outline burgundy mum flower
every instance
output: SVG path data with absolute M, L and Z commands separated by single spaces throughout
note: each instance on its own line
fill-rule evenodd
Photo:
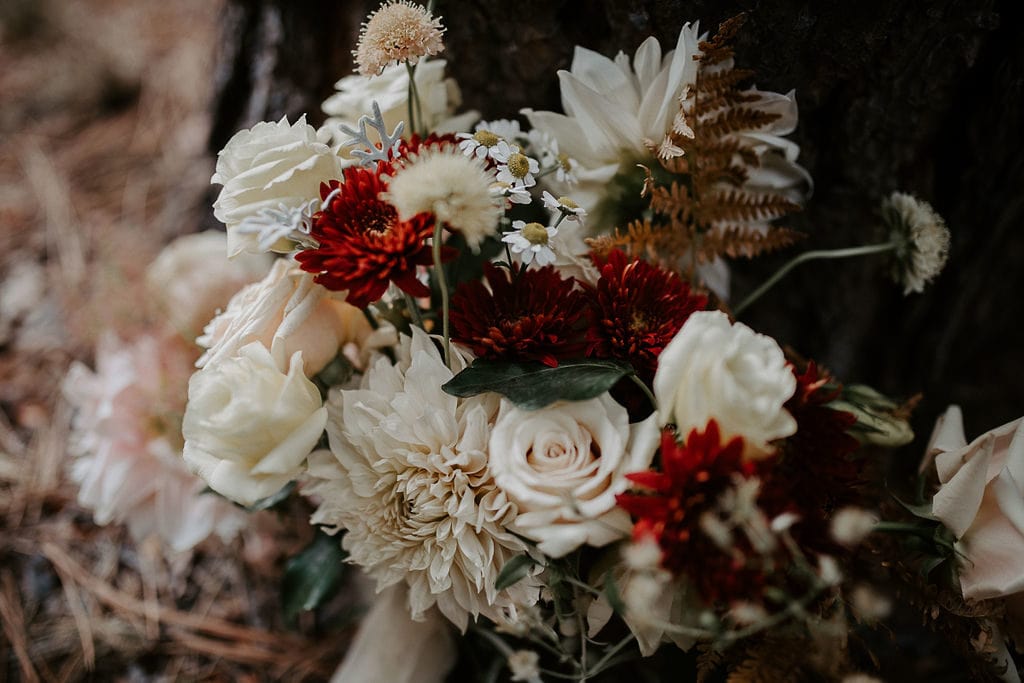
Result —
M 653 378 L 660 353 L 676 334 L 691 313 L 703 309 L 707 303 L 707 297 L 692 293 L 688 285 L 676 274 L 641 260 L 631 258 L 618 249 L 609 253 L 604 263 L 594 260 L 602 275 L 596 286 L 586 288 L 590 303 L 590 324 L 586 335 L 588 356 L 631 361 L 639 376 L 647 382 Z
M 429 213 L 419 214 L 406 221 L 400 220 L 396 209 L 378 196 L 387 188 L 382 176 L 391 171 L 390 164 L 381 163 L 374 169 L 351 167 L 344 169 L 344 183 L 336 180 L 321 184 L 321 199 L 328 201 L 327 206 L 313 217 L 311 234 L 319 243 L 318 247 L 299 252 L 295 257 L 303 270 L 316 274 L 315 281 L 332 290 L 349 290 L 347 301 L 354 306 L 363 307 L 380 298 L 391 282 L 415 297 L 429 296 L 430 289 L 416 278 L 416 267 L 432 263 L 431 247 L 424 242 L 432 234 L 434 227 Z
M 720 496 L 736 483 L 736 477 L 747 478 L 759 474 L 770 465 L 764 461 L 747 461 L 743 459 L 743 440 L 739 436 L 723 444 L 717 423 L 711 419 L 704 432 L 692 430 L 684 443 L 677 443 L 675 432 L 668 428 L 663 432 L 660 453 L 661 469 L 630 474 L 626 477 L 648 493 L 630 493 L 617 495 L 617 503 L 636 519 L 633 535 L 636 540 L 652 534 L 662 550 L 662 566 L 674 574 L 687 576 L 708 603 L 757 597 L 765 583 L 765 576 L 760 567 L 745 563 L 744 558 L 751 553 L 730 553 L 718 546 L 701 528 L 701 516 L 714 508 Z
M 459 286 L 452 300 L 450 316 L 453 340 L 469 347 L 481 358 L 512 360 L 538 360 L 550 366 L 556 366 L 559 359 L 581 355 L 583 347 L 577 327 L 585 306 L 585 296 L 575 288 L 574 279 L 563 279 L 552 266 L 530 270 L 515 265 L 513 271 L 486 263 L 484 273 L 488 286 L 477 280 Z

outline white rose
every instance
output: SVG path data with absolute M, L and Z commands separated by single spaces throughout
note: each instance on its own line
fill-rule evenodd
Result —
M 794 434 L 798 426 L 783 404 L 795 393 L 796 381 L 778 344 L 770 337 L 756 333 L 741 323 L 732 324 L 724 313 L 717 311 L 693 313 L 661 354 L 653 385 L 659 407 L 658 422 L 663 426 L 672 422 L 683 436 L 693 429 L 704 429 L 712 418 L 718 423 L 724 441 L 739 436 L 745 440 L 745 457 L 764 456 L 774 451 L 769 442 Z
M 319 440 L 326 426 L 327 412 L 316 387 L 301 371 L 301 351 L 292 356 L 286 373 L 278 366 L 267 349 L 258 342 L 242 347 L 237 356 L 209 366 L 194 374 L 189 383 L 188 402 L 183 420 L 184 458 L 191 471 L 204 479 L 211 488 L 232 500 L 248 506 L 275 493 L 300 474 L 304 462 Z
M 216 229 L 200 233 L 187 235 L 174 240 L 165 247 L 147 270 L 147 284 L 153 297 L 158 301 L 173 327 L 190 339 L 194 339 L 218 309 L 223 307 L 240 288 L 263 277 L 271 267 L 271 257 L 266 254 L 244 254 L 227 261 L 224 256 L 227 240 L 225 233 Z
M 341 123 L 353 128 L 360 117 L 371 114 L 373 101 L 379 105 L 389 135 L 400 121 L 406 121 L 406 137 L 412 133 L 408 128 L 408 77 L 405 65 L 391 65 L 379 75 L 371 78 L 359 75 L 346 76 L 335 84 L 337 92 L 323 102 L 322 109 L 329 117 L 323 127 L 333 135 L 335 145 L 342 145 L 351 137 L 338 129 Z M 453 112 L 461 103 L 461 95 L 455 80 L 444 78 L 445 60 L 422 61 L 417 67 L 415 78 L 423 110 L 425 126 L 431 132 L 455 132 L 465 130 L 479 117 L 478 112 L 470 111 L 453 117 Z M 342 147 L 341 153 L 346 153 L 348 148 Z
M 310 377 L 318 372 L 337 355 L 338 350 L 353 343 L 362 351 L 368 351 L 373 331 L 360 309 L 344 302 L 343 296 L 332 292 L 313 281 L 313 275 L 303 272 L 291 260 L 279 259 L 264 280 L 245 287 L 232 298 L 226 310 L 210 322 L 197 342 L 208 350 L 197 362 L 198 367 L 220 362 L 236 354 L 241 347 L 256 340 L 269 349 L 280 363 L 297 351 L 303 352 L 305 374 Z
M 628 514 L 616 505 L 615 496 L 630 487 L 625 474 L 647 469 L 656 448 L 660 433 L 652 418 L 635 426 L 631 444 L 627 411 L 606 394 L 587 401 L 558 403 L 538 411 L 525 411 L 504 400 L 489 441 L 489 464 L 496 484 L 519 508 L 514 529 L 539 542 L 540 551 L 552 557 L 561 557 L 583 544 L 602 546 L 629 534 L 632 525 Z
M 215 216 L 228 227 L 228 256 L 234 256 L 243 251 L 260 252 L 256 233 L 240 234 L 237 229 L 244 220 L 255 217 L 263 210 L 298 209 L 319 198 L 320 183 L 341 176 L 341 161 L 324 142 L 318 138 L 316 130 L 307 124 L 303 115 L 295 124 L 289 124 L 286 117 L 277 122 L 260 122 L 250 129 L 240 131 L 233 136 L 219 154 L 212 183 L 224 185 L 213 207 Z M 292 243 L 283 239 L 273 250 L 288 251 Z

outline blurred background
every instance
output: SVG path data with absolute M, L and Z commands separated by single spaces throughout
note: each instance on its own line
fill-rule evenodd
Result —
M 311 0 L 4 0 L 0 5 L 0 618 L 0 680 L 175 680 L 324 679 L 339 661 L 348 632 L 322 630 L 313 616 L 285 631 L 276 607 L 282 559 L 299 539 L 283 539 L 275 552 L 234 562 L 198 551 L 183 559 L 131 544 L 118 526 L 95 527 L 64 476 L 69 410 L 59 399 L 61 381 L 72 359 L 89 360 L 103 329 L 130 336 L 144 325 L 141 286 L 146 265 L 172 237 L 216 226 L 211 211 L 213 156 L 237 129 L 307 111 L 314 126 L 322 120 L 319 104 L 351 68 L 350 51 L 361 21 L 376 2 L 315 2 Z M 478 1 L 438 3 L 448 28 L 446 57 L 467 105 L 488 117 L 509 117 L 521 107 L 559 108 L 556 69 L 568 67 L 574 43 L 610 54 L 632 51 L 648 34 L 672 44 L 683 21 L 699 19 L 706 30 L 742 10 L 751 14 L 738 42 L 738 63 L 757 70 L 756 85 L 768 90 L 796 89 L 802 121 L 793 136 L 817 187 L 807 209 L 790 224 L 809 235 L 801 248 L 829 248 L 873 242 L 881 233 L 877 203 L 895 189 L 928 199 L 947 220 L 954 239 L 948 268 L 925 294 L 905 297 L 887 280 L 883 264 L 872 260 L 804 265 L 750 310 L 745 321 L 851 381 L 864 382 L 897 397 L 923 396 L 912 421 L 918 438 L 889 464 L 896 486 L 915 469 L 934 419 L 949 402 L 964 406 L 968 438 L 1024 414 L 1024 308 L 1024 140 L 1024 5 L 1014 0 L 848 2 L 591 0 Z M 784 254 L 735 265 L 734 293 L 740 297 L 789 258 Z

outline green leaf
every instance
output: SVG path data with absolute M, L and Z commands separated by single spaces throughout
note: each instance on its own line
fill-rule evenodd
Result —
M 502 590 L 515 584 L 524 578 L 529 574 L 532 567 L 538 563 L 528 555 L 524 554 L 515 556 L 511 559 L 503 566 L 495 580 L 495 586 L 496 590 Z
M 341 548 L 339 538 L 317 531 L 316 537 L 306 548 L 287 562 L 282 583 L 282 601 L 286 620 L 292 624 L 299 612 L 315 609 L 333 596 L 340 585 L 344 570 L 343 560 L 347 557 L 347 553 Z
M 604 576 L 604 592 L 607 599 L 614 612 L 620 615 L 625 613 L 626 607 L 618 588 L 617 583 L 610 572 Z
M 550 367 L 538 362 L 512 362 L 477 359 L 474 363 L 441 387 L 447 394 L 467 398 L 490 390 L 502 395 L 524 410 L 536 410 L 560 400 L 579 401 L 595 398 L 607 391 L 621 379 L 633 373 L 631 365 L 622 361 L 599 359 L 584 359 L 563 361 L 556 367 Z

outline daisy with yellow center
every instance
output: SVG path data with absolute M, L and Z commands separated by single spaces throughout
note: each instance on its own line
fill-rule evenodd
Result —
M 582 225 L 583 219 L 587 214 L 586 210 L 581 207 L 572 199 L 568 197 L 558 197 L 557 199 L 549 192 L 545 190 L 543 193 L 542 198 L 545 208 L 559 213 L 558 223 L 565 219 L 567 219 L 578 222 Z
M 500 141 L 490 153 L 491 157 L 499 163 L 497 181 L 514 185 L 522 185 L 526 187 L 531 187 L 536 184 L 535 176 L 540 170 L 538 161 L 523 154 L 519 146 L 515 145 L 510 145 L 505 141 Z
M 523 264 L 527 265 L 536 260 L 537 265 L 542 267 L 555 262 L 556 258 L 555 253 L 551 246 L 552 242 L 558 231 L 556 227 L 548 227 L 539 223 L 517 220 L 512 223 L 513 231 L 504 233 L 502 241 L 508 244 L 512 253 L 519 254 Z

